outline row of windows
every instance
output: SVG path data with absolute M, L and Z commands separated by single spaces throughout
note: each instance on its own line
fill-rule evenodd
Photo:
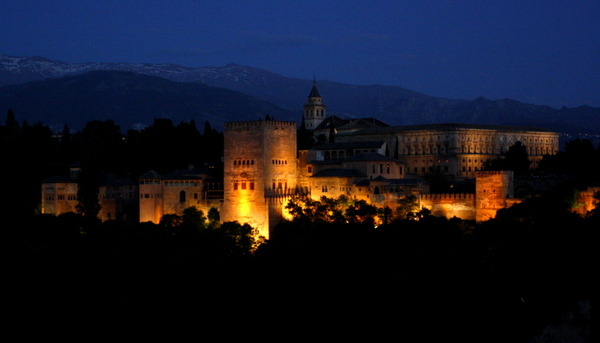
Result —
M 419 161 L 420 160 L 416 159 L 415 158 L 414 163 L 419 163 Z M 427 161 L 428 160 L 422 159 L 422 163 L 426 163 Z M 441 159 L 437 159 L 437 161 L 439 164 L 442 160 Z M 433 163 L 433 159 L 431 159 L 430 158 L 429 163 Z M 444 162 L 449 162 L 449 160 L 447 159 L 445 159 Z M 464 163 L 464 158 L 463 161 Z
M 436 147 L 428 147 L 424 148 L 414 147 L 405 148 L 402 150 L 404 155 L 423 154 L 437 153 L 444 154 L 446 153 L 446 148 L 444 147 L 438 146 Z
M 255 161 L 253 160 L 234 160 L 233 163 L 234 166 L 249 165 L 254 165 Z
M 285 165 L 289 164 L 287 162 L 287 160 L 284 160 L 274 159 L 272 160 L 272 164 L 280 165 L 284 164 Z
M 187 187 L 194 186 L 199 187 L 200 185 L 200 181 L 182 180 L 180 181 L 164 181 L 163 184 L 166 187 Z M 158 180 L 143 180 L 144 179 L 140 180 L 140 185 L 160 185 L 162 181 Z M 115 190 L 119 189 L 119 187 L 114 187 Z M 131 189 L 131 187 L 128 188 Z
M 145 194 L 140 194 L 140 198 L 142 199 L 157 198 L 162 198 L 162 195 L 159 193 L 154 194 L 144 193 Z
M 406 190 L 402 187 L 386 187 L 385 186 L 384 191 L 390 193 L 405 193 Z M 321 192 L 328 192 L 329 189 L 334 189 L 335 187 L 334 186 L 326 185 L 321 185 Z M 372 189 L 366 189 L 367 191 L 371 191 L 375 194 L 381 194 L 381 189 L 377 186 Z M 339 186 L 339 190 L 342 191 L 351 191 L 353 187 L 349 186 Z M 320 186 L 314 186 L 317 190 Z M 359 193 L 363 190 L 359 188 Z
M 494 152 L 494 148 L 490 146 L 478 146 L 480 145 L 474 146 L 466 146 L 462 145 L 461 148 L 462 153 L 474 153 L 493 154 Z
M 286 190 L 288 189 L 288 185 L 286 181 L 282 182 L 275 182 L 275 180 L 272 184 L 272 189 L 275 190 Z
M 430 142 L 434 141 L 433 137 L 435 137 L 431 135 L 427 135 L 429 136 L 415 136 L 409 137 L 411 136 L 405 136 L 404 139 L 405 142 L 415 142 L 419 141 L 424 142 L 428 141 Z M 442 140 L 441 136 L 437 135 L 439 136 L 435 136 L 437 141 L 438 141 Z M 447 140 L 448 140 L 448 135 L 446 135 L 444 139 Z
M 165 181 L 164 184 L 165 187 L 188 187 L 193 186 L 198 187 L 200 186 L 200 182 L 198 181 Z
M 102 196 L 105 199 L 109 199 L 113 198 L 118 199 L 122 198 L 123 194 L 123 193 L 118 192 L 120 193 L 108 193 Z M 126 192 L 128 193 L 124 193 L 127 199 L 131 199 L 136 197 L 136 194 L 133 192 Z
M 152 179 L 141 179 L 139 182 L 139 184 L 143 185 L 144 184 L 161 184 L 161 182 L 160 180 Z
M 379 164 L 379 173 L 382 174 L 383 174 L 384 170 L 384 166 L 383 164 Z M 391 166 L 392 165 L 388 164 L 386 166 L 386 173 L 389 174 L 391 173 Z M 372 166 L 372 173 L 376 173 L 376 166 L 374 163 Z
M 346 154 L 345 151 L 324 151 L 323 154 L 323 159 L 326 160 L 335 160 L 342 159 L 346 158 Z M 375 153 L 378 151 L 375 149 L 361 149 L 363 150 L 358 149 L 353 151 L 354 154 L 367 153 Z
M 154 198 L 158 199 L 162 198 L 162 194 L 158 193 L 154 194 L 144 193 L 145 194 L 140 194 L 140 198 L 145 199 Z M 179 201 L 182 202 L 186 202 L 186 192 L 182 190 L 182 191 L 179 192 Z M 198 201 L 199 197 L 199 193 L 193 193 L 193 199 Z
M 66 194 L 68 195 L 63 194 L 59 194 L 55 196 L 54 194 L 46 194 L 44 198 L 48 201 L 52 201 L 56 199 L 59 200 L 77 200 L 77 196 L 74 194 Z
M 444 166 L 442 170 L 445 172 L 447 172 L 449 171 L 449 167 L 448 166 Z M 414 166 L 413 171 L 415 174 L 419 172 L 419 168 Z M 423 173 L 427 172 L 427 168 L 425 167 L 421 167 L 421 172 Z
M 237 191 L 238 190 L 254 190 L 255 188 L 255 183 L 253 182 L 234 182 L 233 185 L 233 190 Z
M 316 116 L 317 117 L 324 117 L 324 111 L 323 109 L 319 109 L 315 110 L 316 109 L 310 109 L 312 110 L 307 110 L 307 116 L 309 117 L 313 116 L 312 117 Z

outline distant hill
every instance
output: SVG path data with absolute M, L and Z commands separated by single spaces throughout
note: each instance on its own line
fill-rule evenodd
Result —
M 0 87 L 0 108 L 13 110 L 18 120 L 26 120 L 30 123 L 40 121 L 56 129 L 60 129 L 67 123 L 71 128 L 82 128 L 87 121 L 112 119 L 125 130 L 136 127 L 152 124 L 154 118 L 169 118 L 176 124 L 182 121 L 195 120 L 199 125 L 207 120 L 215 127 L 222 127 L 225 121 L 237 121 L 263 118 L 267 115 L 284 120 L 294 120 L 293 115 L 288 111 L 278 107 L 271 103 L 235 91 L 193 83 L 174 82 L 163 78 L 122 71 L 106 70 L 99 70 L 80 74 L 31 82 L 25 84 Z
M 374 117 L 393 125 L 405 125 L 451 122 L 509 125 L 538 126 L 562 132 L 575 133 L 582 132 L 600 134 L 600 108 L 586 106 L 557 109 L 551 107 L 528 104 L 509 99 L 491 100 L 480 98 L 473 100 L 437 98 L 399 87 L 378 85 L 359 86 L 319 80 L 317 84 L 327 106 L 328 113 L 346 117 Z M 73 64 L 49 60 L 41 57 L 28 58 L 0 55 L 0 85 L 15 85 L 30 81 L 48 79 L 80 74 L 95 70 L 117 70 L 161 77 L 172 81 L 199 84 L 228 89 L 246 94 L 280 107 L 280 115 L 270 108 L 278 118 L 298 121 L 305 101 L 312 85 L 312 80 L 285 77 L 266 70 L 232 64 L 221 67 L 206 67 L 196 68 L 165 64 L 97 63 L 83 63 Z M 215 114 L 222 121 L 237 120 L 241 117 L 251 117 L 262 105 L 254 105 L 255 111 L 236 115 L 231 112 Z M 211 108 L 227 107 L 233 111 L 233 106 L 224 104 L 213 104 Z M 166 116 L 173 112 L 161 110 Z M 213 101 L 223 99 L 216 96 Z M 187 110 L 180 106 L 177 110 Z M 201 110 L 198 114 L 206 115 Z M 6 106 L 3 101 L 0 105 Z

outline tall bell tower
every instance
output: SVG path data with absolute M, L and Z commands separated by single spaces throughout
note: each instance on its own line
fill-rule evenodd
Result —
M 318 90 L 316 86 L 316 81 L 314 81 L 313 86 L 310 93 L 308 97 L 307 103 L 303 106 L 304 108 L 303 119 L 306 130 L 313 130 L 325 119 L 326 115 L 326 106 L 323 102 Z

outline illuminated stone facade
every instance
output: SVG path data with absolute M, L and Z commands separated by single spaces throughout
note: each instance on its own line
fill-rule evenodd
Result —
M 211 170 L 207 170 L 202 168 L 192 168 L 185 170 L 179 170 L 175 172 L 164 176 L 154 171 L 150 171 L 139 177 L 139 210 L 140 222 L 149 222 L 159 223 L 163 215 L 168 214 L 173 214 L 182 215 L 184 210 L 189 207 L 194 207 L 202 211 L 206 215 L 211 207 L 221 209 L 223 196 L 222 183 L 213 179 Z
M 137 183 L 118 179 L 110 179 L 99 186 L 98 200 L 100 207 L 98 218 L 103 221 L 115 219 L 122 220 L 130 219 L 127 216 L 133 216 L 137 212 L 138 202 L 138 187 Z M 69 177 L 64 177 L 56 176 L 42 181 L 41 212 L 45 214 L 59 215 L 64 213 L 73 212 L 77 212 L 78 198 L 77 199 L 78 187 L 77 181 L 82 168 L 77 164 L 70 166 L 70 173 Z
M 503 155 L 513 145 L 519 141 L 525 145 L 531 162 L 530 168 L 536 168 L 544 155 L 552 155 L 557 153 L 559 148 L 559 134 L 538 128 L 534 128 L 467 124 L 432 124 L 408 126 L 366 128 L 357 132 L 345 132 L 339 128 L 335 138 L 335 142 L 350 142 L 371 141 L 377 139 L 386 142 L 388 155 L 395 157 L 406 165 L 408 174 L 423 175 L 433 168 L 438 169 L 445 174 L 457 177 L 474 178 L 476 172 L 482 170 L 485 162 Z
M 297 126 L 296 122 L 268 121 L 231 122 L 225 124 L 224 137 L 224 200 L 221 217 L 222 221 L 232 221 L 236 220 L 242 223 L 247 223 L 259 230 L 260 234 L 267 238 L 269 237 L 269 229 L 282 219 L 282 205 L 289 196 L 297 192 L 298 167 L 297 162 L 296 134 Z
M 404 126 L 393 127 L 373 118 L 344 119 L 334 116 L 326 117 L 325 106 L 317 88 L 313 86 L 303 111 L 303 123 L 317 135 L 326 135 L 327 142 L 309 150 L 298 151 L 296 145 L 297 123 L 267 120 L 225 123 L 224 133 L 223 180 L 215 180 L 207 170 L 189 169 L 164 176 L 152 171 L 139 177 L 139 190 L 130 185 L 101 189 L 102 220 L 118 218 L 125 202 L 132 195 L 139 203 L 139 221 L 158 223 L 164 214 L 182 214 L 184 209 L 193 206 L 207 213 L 213 207 L 221 212 L 221 221 L 236 221 L 249 224 L 258 229 L 261 235 L 268 238 L 270 229 L 287 217 L 284 208 L 292 195 L 305 194 L 315 199 L 325 196 L 335 198 L 343 195 L 350 199 L 364 200 L 378 207 L 397 207 L 398 200 L 408 195 L 416 195 L 422 207 L 430 209 L 434 215 L 483 221 L 493 217 L 498 209 L 506 207 L 519 200 L 513 198 L 513 172 L 481 172 L 485 160 L 499 157 L 519 140 L 527 147 L 533 169 L 545 154 L 555 154 L 558 150 L 558 134 L 540 129 L 485 125 L 447 124 Z M 47 180 L 43 185 L 42 200 L 44 213 L 59 214 L 75 210 L 77 187 L 74 179 L 60 179 Z M 452 178 L 476 178 L 476 192 L 472 194 L 430 194 L 429 185 L 420 177 L 431 170 L 437 170 Z

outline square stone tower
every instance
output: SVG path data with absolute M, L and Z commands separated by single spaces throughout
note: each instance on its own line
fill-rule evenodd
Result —
M 514 178 L 513 171 L 477 171 L 476 176 L 475 213 L 476 221 L 482 222 L 495 217 L 496 213 L 499 209 L 507 208 L 509 199 L 514 197 Z
M 278 210 L 272 207 L 273 200 L 294 193 L 297 185 L 297 170 L 296 123 L 279 121 L 257 121 L 235 122 L 225 123 L 224 136 L 224 200 L 221 216 L 222 222 L 235 221 L 246 223 L 259 230 L 260 234 L 268 239 L 270 229 L 278 223 L 272 219 L 277 217 L 270 213 Z

